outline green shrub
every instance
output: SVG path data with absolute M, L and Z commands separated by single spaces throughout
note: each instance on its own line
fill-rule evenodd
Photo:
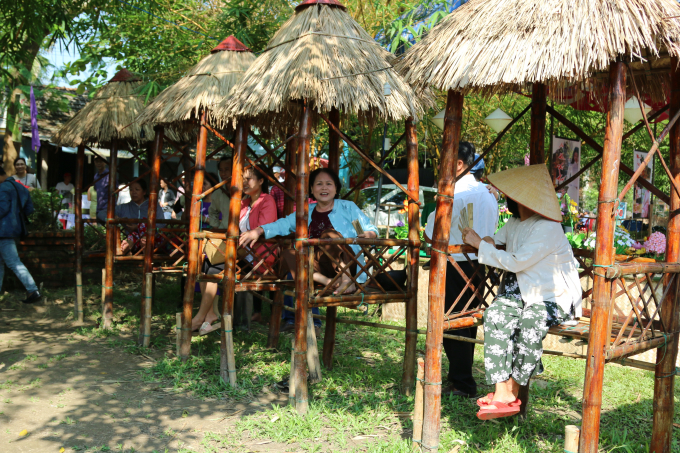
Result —
M 57 219 L 58 213 L 61 206 L 62 197 L 56 189 L 46 190 L 36 189 L 30 192 L 35 211 L 29 217 L 30 224 L 28 226 L 29 232 L 41 232 L 62 229 L 62 225 Z

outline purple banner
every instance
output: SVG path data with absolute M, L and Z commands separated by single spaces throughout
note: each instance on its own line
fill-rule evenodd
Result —
M 33 88 L 31 85 L 30 90 L 30 112 L 31 122 L 32 140 L 31 147 L 36 153 L 40 151 L 39 150 L 41 145 L 38 131 L 37 114 L 37 108 Z

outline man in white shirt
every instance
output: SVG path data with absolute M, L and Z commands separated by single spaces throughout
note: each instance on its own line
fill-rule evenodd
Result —
M 73 195 L 70 191 L 74 189 L 74 185 L 71 182 L 71 173 L 64 173 L 63 178 L 64 178 L 63 182 L 57 182 L 56 189 L 62 197 L 62 204 L 70 204 L 73 200 Z
M 483 231 L 485 235 L 493 236 L 497 227 L 498 217 L 498 205 L 495 197 L 483 183 L 477 181 L 474 175 L 470 171 L 455 183 L 449 244 L 454 245 L 464 244 L 459 226 L 462 211 L 467 210 L 468 204 L 473 203 L 473 224 L 475 230 Z M 456 396 L 475 397 L 477 393 L 476 383 L 472 375 L 472 367 L 474 355 L 474 343 L 443 339 L 443 346 L 449 361 L 448 385 L 442 386 L 442 395 L 451 394 Z M 465 280 L 451 263 L 447 262 L 446 280 L 445 313 L 454 304 L 466 284 Z M 456 174 L 461 174 L 475 162 L 475 146 L 468 142 L 461 142 L 459 146 Z M 473 276 L 474 270 L 478 265 L 477 255 L 469 254 L 472 261 L 468 261 L 463 253 L 450 255 L 469 278 Z M 425 232 L 425 240 L 430 243 L 433 233 L 436 210 L 428 216 Z M 452 312 L 462 311 L 474 292 L 468 288 Z M 455 330 L 454 335 L 476 339 L 477 327 Z M 483 274 L 481 270 L 473 280 L 473 284 L 477 289 L 482 283 Z M 467 309 L 476 308 L 480 302 L 476 296 Z

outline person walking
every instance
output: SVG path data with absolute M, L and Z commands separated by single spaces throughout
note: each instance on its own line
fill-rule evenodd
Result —
M 26 226 L 22 219 L 22 212 L 27 215 L 33 213 L 34 209 L 28 189 L 8 176 L 2 167 L 0 167 L 0 287 L 2 286 L 5 264 L 12 270 L 24 286 L 27 292 L 27 298 L 21 302 L 29 304 L 40 300 L 41 296 L 33 278 L 19 257 L 15 240 L 25 234 Z

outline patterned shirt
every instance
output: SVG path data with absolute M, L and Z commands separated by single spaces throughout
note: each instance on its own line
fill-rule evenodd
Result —
M 270 191 L 270 194 L 274 199 L 276 203 L 277 213 L 277 220 L 283 217 L 285 195 L 283 191 L 277 186 L 273 186 Z

